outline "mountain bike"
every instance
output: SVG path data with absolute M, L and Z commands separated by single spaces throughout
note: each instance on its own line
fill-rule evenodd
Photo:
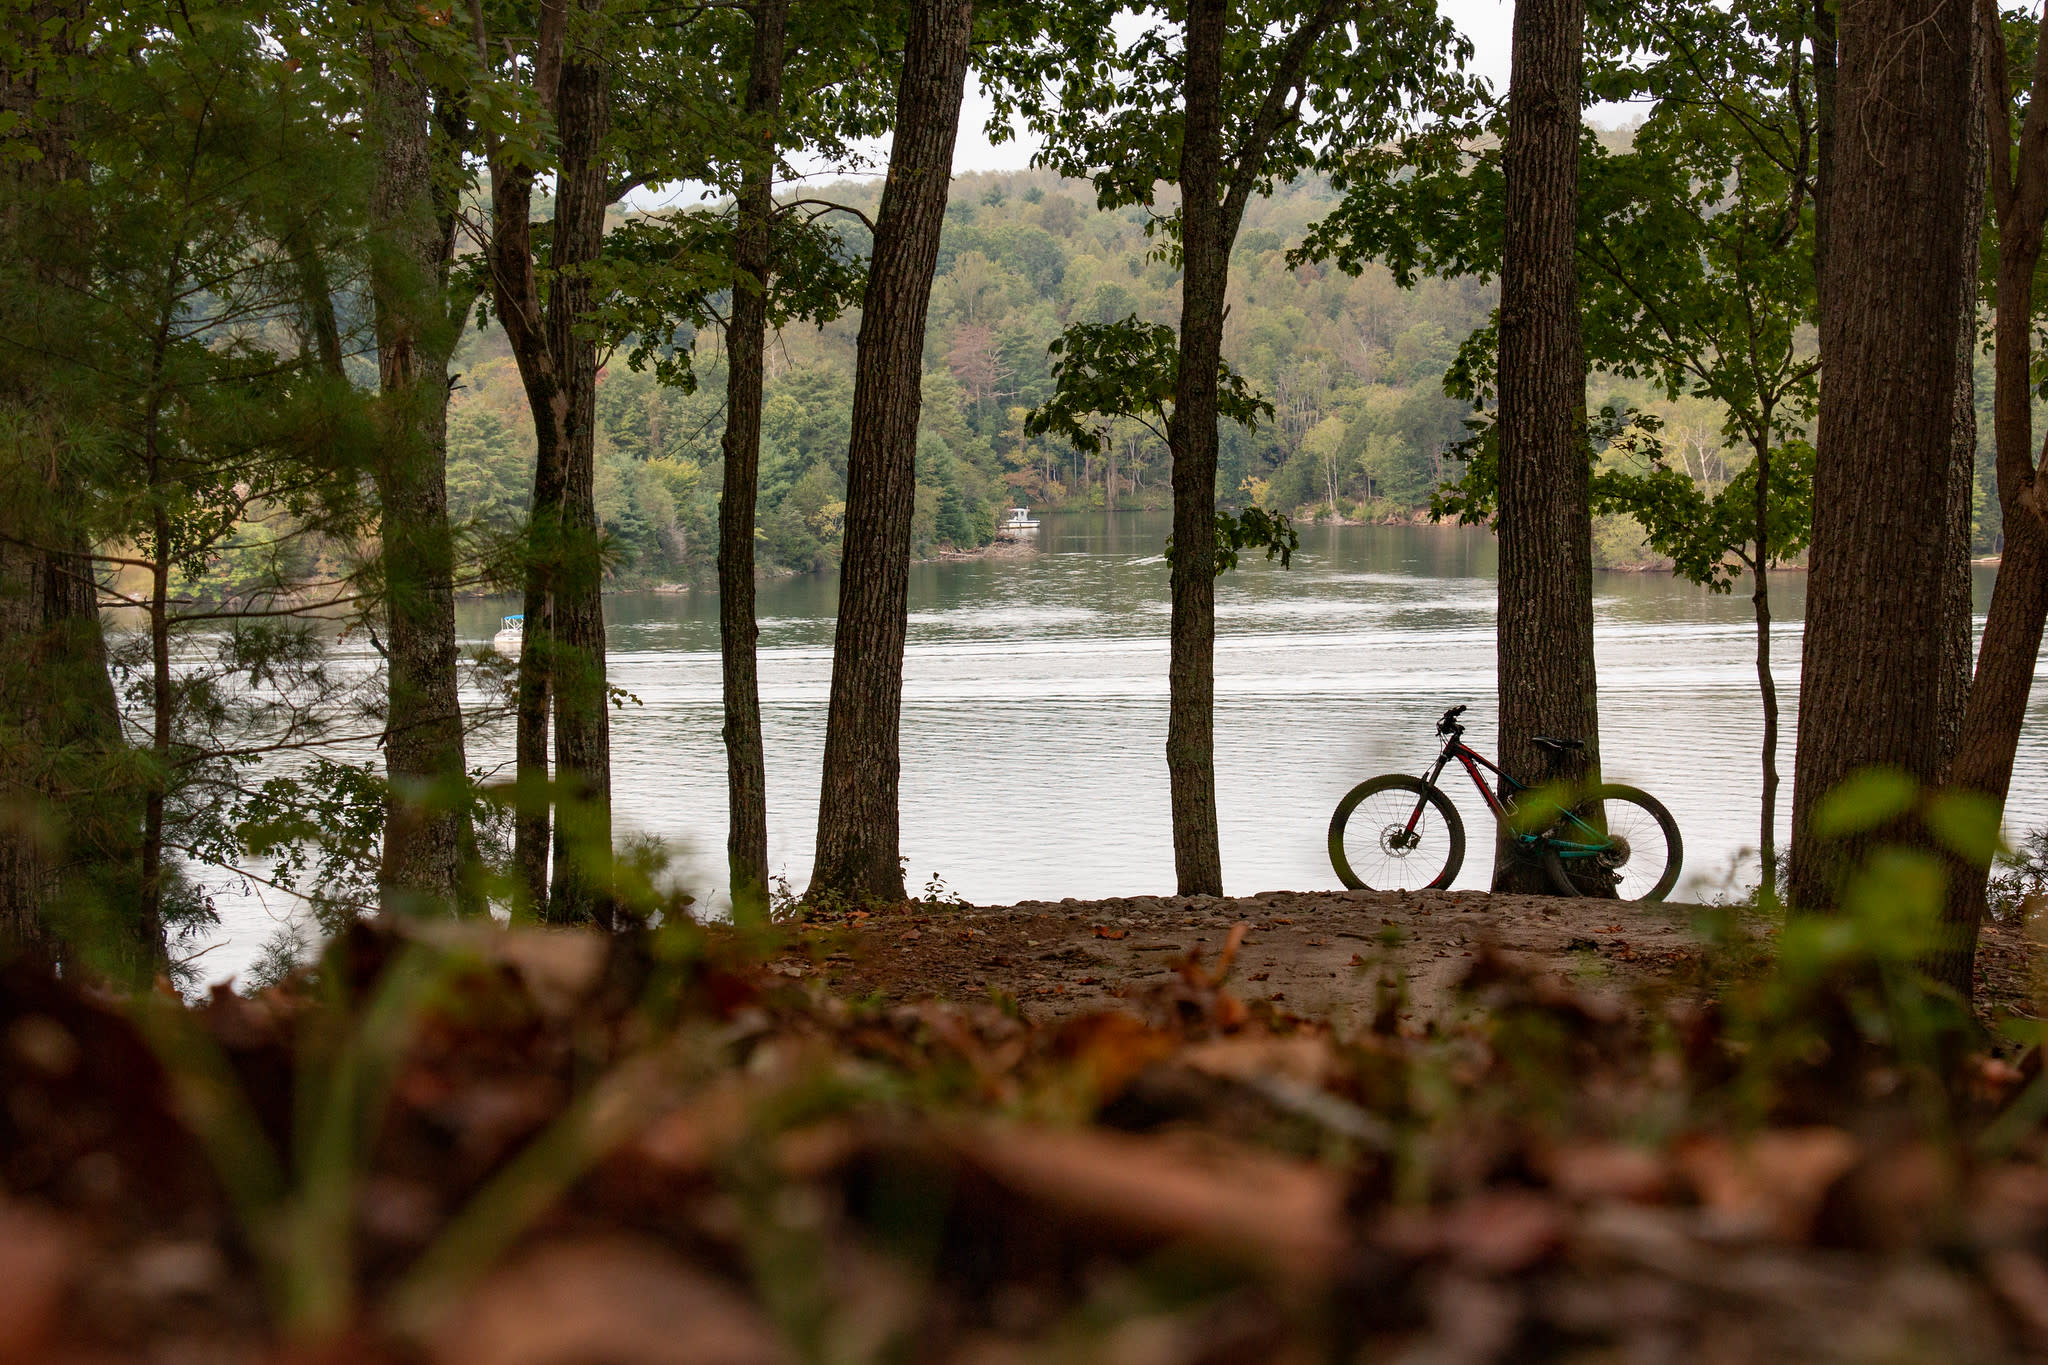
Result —
M 1396 773 L 1373 778 L 1352 789 L 1338 804 L 1329 826 L 1329 852 L 1343 885 L 1353 889 L 1402 890 L 1449 887 L 1462 865 L 1467 844 L 1462 818 L 1437 781 L 1451 762 L 1460 762 L 1503 829 L 1514 856 L 1540 863 L 1555 891 L 1570 896 L 1611 896 L 1626 900 L 1659 901 L 1676 885 L 1682 860 L 1682 840 L 1675 820 L 1660 802 L 1636 787 L 1602 783 L 1577 794 L 1571 807 L 1517 809 L 1525 801 L 1539 799 L 1532 790 L 1466 744 L 1458 717 L 1468 708 L 1460 704 L 1444 713 L 1436 728 L 1445 741 L 1426 779 Z M 1555 761 L 1585 746 L 1581 740 L 1537 736 L 1533 742 Z M 1500 795 L 1481 774 L 1482 767 L 1500 780 Z

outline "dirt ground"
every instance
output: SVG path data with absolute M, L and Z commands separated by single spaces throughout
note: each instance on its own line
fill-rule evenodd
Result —
M 1112 1005 L 1123 995 L 1164 981 L 1193 954 L 1212 971 L 1236 924 L 1248 925 L 1232 966 L 1233 989 L 1249 1003 L 1267 999 L 1295 1014 L 1351 1023 L 1373 1012 L 1389 967 L 1398 969 L 1405 992 L 1400 1015 L 1416 1023 L 1445 1017 L 1466 964 L 1482 942 L 1531 958 L 1593 990 L 1628 998 L 1638 985 L 1681 979 L 1703 958 L 1705 906 L 1459 892 L 1271 892 L 1245 897 L 1141 897 L 1021 903 L 1005 907 L 921 907 L 904 914 L 856 915 L 815 925 L 808 960 L 790 956 L 777 966 L 787 975 L 819 978 L 841 994 L 897 1001 L 932 998 L 960 1001 L 1002 994 L 1016 998 L 1027 1016 L 1043 1022 Z M 2035 956 L 2041 946 L 2018 926 L 1988 925 L 1980 944 L 1977 999 L 1986 1016 L 2036 1014 Z M 1753 916 L 1740 922 L 1743 933 L 1768 936 L 1772 926 Z

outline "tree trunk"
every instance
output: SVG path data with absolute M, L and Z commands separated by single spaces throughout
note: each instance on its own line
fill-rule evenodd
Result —
M 1508 132 L 1504 148 L 1506 215 L 1499 323 L 1499 438 L 1500 454 L 1498 620 L 1499 751 L 1504 768 L 1521 779 L 1584 782 L 1598 778 L 1598 743 L 1595 664 L 1593 647 L 1590 482 L 1584 426 L 1586 364 L 1580 327 L 1576 245 L 1584 0 L 1520 0 L 1515 7 Z M 1494 891 L 1550 892 L 1541 867 L 1516 857 L 1505 831 L 1497 846 Z M 1587 747 L 1572 761 L 1555 764 L 1532 742 L 1537 735 L 1582 739 Z
M 1956 367 L 1968 267 L 1963 251 L 1974 171 L 1957 152 L 1972 96 L 1972 16 L 1967 7 L 1936 0 L 1862 0 L 1840 12 L 1835 117 L 1856 136 L 1837 139 L 1825 211 L 1825 275 L 1821 284 L 1821 404 L 1794 803 L 1792 903 L 1808 910 L 1833 906 L 1857 846 L 1818 839 L 1813 819 L 1827 793 L 1860 768 L 1885 764 L 1930 783 L 1940 776 L 1946 619 L 1954 538 L 1947 515 L 1955 450 Z
M 1778 698 L 1770 654 L 1771 614 L 1768 579 L 1770 556 L 1768 515 L 1770 488 L 1769 414 L 1767 409 L 1759 425 L 1765 436 L 1756 442 L 1757 490 L 1755 500 L 1755 544 L 1753 604 L 1757 631 L 1757 670 L 1764 725 L 1761 766 L 1760 853 L 1761 864 L 1760 899 L 1768 904 L 1778 898 L 1775 831 L 1775 812 L 1780 780 L 1778 757 L 1780 719 Z
M 552 259 L 557 274 L 549 292 L 546 331 L 562 377 L 562 513 L 553 609 L 556 651 L 551 674 L 556 738 L 556 824 L 548 919 L 559 922 L 612 923 L 609 713 L 602 592 L 601 540 L 594 501 L 596 342 L 578 333 L 593 309 L 593 284 L 581 268 L 599 258 L 609 197 L 604 144 L 610 129 L 609 69 L 595 39 L 585 36 L 565 51 L 554 112 L 560 148 Z M 606 0 L 578 0 L 588 15 L 600 12 Z
M 113 965 L 151 973 L 165 958 L 161 927 L 138 915 L 139 808 L 131 785 L 114 777 L 124 743 L 98 610 L 98 593 L 67 446 L 53 444 L 50 457 L 13 470 L 0 499 L 0 946 L 28 946 L 53 959 L 69 957 L 68 932 L 84 926 L 58 922 L 57 907 L 98 912 L 113 929 Z M 73 137 L 74 106 L 62 80 L 63 62 L 79 60 L 86 8 L 74 0 L 26 5 L 21 29 L 47 43 L 47 65 L 25 52 L 18 67 L 0 56 L 0 108 L 20 119 L 0 142 L 0 243 L 27 290 L 59 290 L 55 319 L 64 317 L 64 300 L 83 296 L 92 227 L 67 189 L 88 174 Z M 33 430 L 54 432 L 62 419 L 39 364 L 0 361 L 0 402 Z M 10 349 L 17 358 L 38 353 L 33 337 Z M 25 326 L 51 325 L 40 307 L 35 321 L 16 319 Z
M 859 335 L 849 452 L 840 595 L 812 890 L 845 896 L 903 900 L 898 821 L 899 737 L 911 522 L 914 508 L 916 430 L 920 411 L 923 340 L 968 61 L 974 0 L 917 0 L 911 12 L 899 88 L 890 163 L 877 220 Z
M 534 175 L 530 165 L 489 141 L 493 202 L 490 254 L 495 307 L 519 369 L 536 431 L 536 462 L 526 550 L 525 617 L 517 686 L 515 859 L 522 913 L 546 920 L 609 919 L 609 765 L 599 544 L 594 512 L 595 344 L 575 334 L 591 305 L 592 283 L 577 271 L 599 254 L 607 199 L 603 143 L 609 127 L 608 76 L 601 58 L 584 47 L 568 50 L 569 0 L 545 0 L 532 67 L 540 103 L 553 116 L 560 153 L 550 263 L 557 275 L 542 304 L 529 221 Z M 553 710 L 558 764 L 552 879 L 550 883 L 550 793 L 547 725 Z M 604 0 L 575 0 L 593 15 Z
M 728 861 L 734 921 L 743 924 L 764 922 L 769 908 L 765 763 L 757 680 L 754 540 L 762 414 L 775 161 L 788 0 L 760 0 L 754 10 L 754 47 L 744 105 L 751 145 L 736 203 L 735 263 L 738 269 L 727 330 L 728 384 L 718 574 L 729 803 Z
M 515 687 L 514 919 L 548 917 L 548 854 L 550 826 L 548 716 L 554 630 L 552 622 L 553 574 L 561 516 L 564 453 L 558 402 L 559 383 L 543 330 L 530 220 L 534 172 L 520 157 L 502 155 L 498 137 L 486 136 L 491 176 L 492 230 L 488 247 L 494 308 L 514 356 L 534 424 L 536 441 L 534 478 L 525 542 L 522 635 Z M 542 9 L 541 45 L 560 44 L 564 11 L 558 2 Z
M 387 621 L 386 819 L 379 894 L 385 911 L 446 912 L 459 905 L 466 829 L 466 765 L 453 605 L 454 541 L 448 517 L 445 473 L 449 362 L 463 319 L 450 315 L 448 288 L 456 222 L 452 197 L 435 186 L 458 152 L 434 134 L 430 90 L 415 68 L 416 43 L 392 33 L 369 39 L 370 104 L 368 121 L 376 162 L 372 199 L 371 279 L 380 370 L 379 451 L 374 470 L 379 494 Z
M 1989 111 L 1991 186 L 1997 221 L 1994 423 L 1998 491 L 2005 529 L 2005 545 L 1949 776 L 1952 786 L 1985 794 L 2003 811 L 2048 612 L 2048 532 L 2040 516 L 2031 417 L 2032 286 L 2042 254 L 2044 223 L 2048 217 L 2048 46 L 2038 50 L 2032 97 L 2015 145 L 2011 127 L 2004 47 L 1995 5 L 1986 2 L 1978 10 L 1986 42 L 1980 53 L 1986 63 L 1983 84 Z M 1929 966 L 1930 974 L 1968 997 L 1972 989 L 1977 935 L 1986 907 L 1987 861 L 1952 859 L 1945 949 Z
M 1213 748 L 1215 527 L 1218 444 L 1218 378 L 1230 234 L 1221 197 L 1223 48 L 1227 27 L 1227 0 L 1190 0 L 1187 16 L 1183 95 L 1185 124 L 1179 170 L 1184 268 L 1179 359 L 1173 411 L 1168 430 L 1172 458 L 1173 528 L 1167 758 L 1178 893 L 1184 896 L 1223 894 Z

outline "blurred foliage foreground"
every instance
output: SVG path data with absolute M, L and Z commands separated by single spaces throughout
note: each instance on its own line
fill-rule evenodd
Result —
M 884 1007 L 836 998 L 792 976 L 791 958 L 857 948 L 843 928 L 794 922 L 755 939 L 687 924 L 614 936 L 456 924 L 350 927 L 317 964 L 254 996 L 112 998 L 17 961 L 0 978 L 0 1362 L 86 1360 L 562 1362 L 985 1361 L 2010 1360 L 2048 1351 L 2048 1078 L 2026 1045 L 1991 1048 L 1974 1020 L 1911 971 L 1917 913 L 1896 894 L 1754 940 L 1723 932 L 1701 975 L 1624 1004 L 1485 949 L 1475 955 L 1455 1019 L 1401 1023 L 1399 985 L 1362 962 L 1358 990 L 1381 1008 L 1353 1037 L 1232 995 L 1230 945 L 1118 1010 L 1038 1027 L 1007 1001 Z

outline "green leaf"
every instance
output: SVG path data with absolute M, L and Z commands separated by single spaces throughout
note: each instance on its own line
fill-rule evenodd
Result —
M 2000 832 L 2002 803 L 1984 793 L 1960 789 L 1937 792 L 1926 804 L 1925 818 L 1936 839 L 1951 851 L 1977 865 L 1986 866 L 2005 848 Z
M 1815 833 L 1825 838 L 1837 838 L 1869 832 L 1900 817 L 1912 808 L 1918 794 L 1918 782 L 1908 774 L 1892 768 L 1874 767 L 1864 769 L 1852 775 L 1826 795 L 1816 813 L 1813 826 Z

